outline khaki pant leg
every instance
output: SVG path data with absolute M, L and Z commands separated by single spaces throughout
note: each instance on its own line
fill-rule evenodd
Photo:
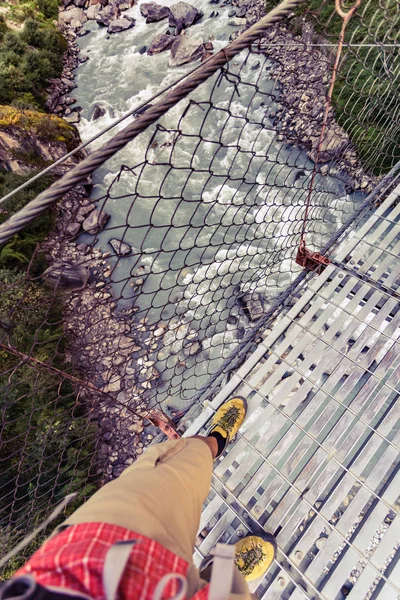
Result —
M 93 495 L 90 499 L 69 517 L 65 523 L 69 525 L 87 522 L 104 522 L 124 527 L 154 540 L 184 559 L 191 565 L 188 575 L 191 593 L 200 580 L 192 562 L 195 541 L 200 522 L 202 505 L 210 490 L 213 460 L 210 450 L 206 444 L 198 439 L 182 439 L 152 446 L 131 466 L 124 471 L 119 478 L 107 484 Z

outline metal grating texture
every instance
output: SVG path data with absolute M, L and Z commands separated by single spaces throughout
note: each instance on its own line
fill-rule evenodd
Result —
M 332 263 L 321 275 L 312 278 L 300 299 L 265 335 L 264 340 L 187 431 L 185 436 L 204 431 L 210 417 L 222 402 L 234 394 L 246 396 L 249 406 L 248 416 L 235 441 L 215 465 L 211 492 L 204 507 L 195 556 L 197 563 L 218 542 L 234 541 L 248 532 L 264 529 L 276 535 L 279 548 L 276 561 L 263 579 L 251 585 L 256 596 L 265 600 L 314 598 L 327 600 L 396 599 L 400 593 L 400 522 L 399 511 L 400 406 L 397 401 L 400 389 L 400 313 L 399 306 L 400 262 L 400 185 L 338 252 Z

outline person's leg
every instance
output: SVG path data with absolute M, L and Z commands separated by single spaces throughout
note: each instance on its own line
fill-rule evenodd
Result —
M 209 445 L 214 443 L 192 438 L 166 442 L 150 447 L 143 456 L 123 472 L 119 478 L 107 484 L 97 492 L 67 520 L 65 524 L 75 524 L 87 522 L 105 522 L 124 527 L 154 540 L 191 563 L 191 561 L 203 503 L 209 492 L 212 471 L 213 457 Z
M 167 442 L 149 447 L 145 453 L 117 479 L 107 484 L 93 495 L 89 500 L 69 517 L 63 525 L 71 525 L 89 522 L 104 522 L 120 526 L 156 541 L 188 562 L 193 573 L 192 559 L 196 537 L 200 522 L 202 506 L 209 492 L 212 473 L 213 458 L 219 456 L 242 424 L 246 411 L 246 400 L 235 397 L 220 407 L 213 419 L 208 437 L 197 437 Z M 197 573 L 194 579 L 199 582 Z M 191 578 L 188 572 L 189 584 Z

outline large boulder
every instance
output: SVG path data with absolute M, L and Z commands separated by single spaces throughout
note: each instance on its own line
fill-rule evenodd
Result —
M 72 28 L 77 29 L 82 26 L 82 24 L 87 21 L 87 17 L 85 13 L 81 8 L 77 7 L 73 7 L 59 13 L 59 22 L 61 26 L 66 25 L 70 25 Z
M 112 20 L 108 26 L 107 31 L 109 34 L 120 32 L 132 28 L 135 24 L 135 20 L 129 17 L 125 16 L 117 19 Z
M 117 7 L 119 11 L 123 11 L 133 7 L 134 3 L 134 0 L 114 0 L 113 3 L 113 5 Z
M 114 238 L 109 240 L 109 243 L 113 249 L 116 255 L 121 256 L 125 256 L 131 253 L 131 246 L 130 246 L 126 243 L 120 240 Z
M 110 217 L 111 216 L 103 211 L 95 210 L 90 213 L 88 217 L 86 217 L 82 224 L 83 230 L 92 235 L 96 235 L 98 233 L 103 229 Z
M 96 18 L 96 22 L 100 25 L 108 27 L 111 22 L 112 21 L 118 18 L 118 12 L 117 8 L 110 5 L 108 5 L 104 7 Z
M 185 35 L 179 35 L 174 41 L 171 47 L 171 53 L 169 63 L 170 68 L 193 62 L 201 58 L 205 51 L 204 45 L 202 41 Z
M 140 11 L 142 16 L 146 18 L 146 23 L 157 22 L 165 18 L 169 17 L 170 12 L 168 7 L 159 5 L 154 2 L 148 3 L 142 3 L 140 6 Z
M 77 263 L 70 261 L 64 261 L 55 263 L 47 269 L 46 269 L 42 275 L 43 279 L 44 279 L 53 286 L 65 286 L 77 288 L 80 288 L 85 286 L 89 280 L 90 274 L 86 267 Z
M 347 135 L 338 124 L 332 123 L 325 131 L 321 144 L 319 154 L 318 153 L 319 135 L 312 138 L 312 148 L 308 154 L 309 158 L 315 162 L 318 154 L 318 161 L 321 162 L 326 162 L 341 155 L 344 150 L 348 148 L 349 144 L 349 139 Z
M 176 38 L 174 36 L 166 34 L 157 34 L 153 39 L 148 50 L 148 54 L 150 55 L 159 53 L 169 49 Z
M 104 102 L 97 102 L 92 105 L 89 109 L 88 114 L 88 120 L 94 121 L 103 116 L 107 114 L 109 117 L 114 118 L 115 116 L 115 112 L 112 106 L 107 103 L 108 102 L 102 101 Z
M 172 5 L 169 10 L 170 11 L 169 18 L 169 25 L 176 28 L 176 34 L 179 34 L 183 29 L 188 27 L 194 23 L 203 16 L 203 13 L 193 6 L 185 2 L 179 2 Z
M 90 20 L 95 20 L 99 17 L 101 12 L 103 8 L 101 4 L 93 4 L 88 7 L 88 8 L 86 12 L 87 18 Z

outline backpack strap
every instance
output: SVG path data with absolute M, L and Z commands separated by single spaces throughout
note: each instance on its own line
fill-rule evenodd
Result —
M 211 600 L 228 600 L 230 596 L 233 581 L 234 571 L 235 545 L 221 544 L 216 544 L 215 551 L 213 557 L 213 563 L 210 584 L 208 599 Z
M 106 600 L 116 600 L 117 591 L 132 550 L 133 546 L 139 542 L 136 540 L 127 540 L 125 541 L 118 541 L 111 546 L 107 552 L 104 563 L 103 570 L 103 587 L 106 598 Z
M 32 576 L 28 575 L 22 575 L 5 582 L 0 588 L 0 600 L 92 600 L 89 596 L 70 590 L 64 588 L 46 587 L 36 582 Z

